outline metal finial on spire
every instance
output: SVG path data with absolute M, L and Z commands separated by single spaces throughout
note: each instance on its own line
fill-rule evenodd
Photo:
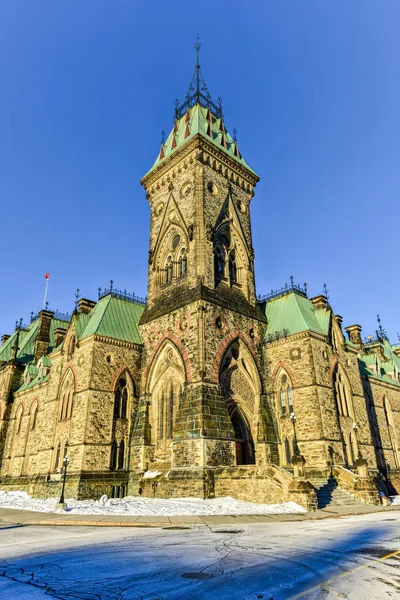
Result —
M 80 296 L 80 290 L 78 287 L 76 290 L 75 296 L 74 294 L 75 298 L 75 308 L 77 311 L 78 307 L 78 303 Z
M 214 102 L 211 97 L 201 70 L 199 59 L 199 52 L 201 47 L 199 35 L 197 33 L 194 47 L 196 51 L 196 63 L 194 73 L 184 100 L 180 105 L 179 101 L 175 103 L 175 120 L 180 118 L 191 108 L 197 104 L 209 109 L 216 118 L 222 118 L 222 105 Z
M 165 144 L 165 140 L 166 132 L 163 130 L 162 129 L 161 136 L 161 145 L 164 145 Z
M 291 288 L 293 288 L 294 284 L 294 278 L 292 275 L 290 276 Z
M 397 333 L 397 338 L 400 343 L 400 335 L 398 331 Z
M 387 332 L 384 328 L 383 328 L 381 319 L 379 314 L 377 315 L 378 329 L 376 333 L 377 333 L 377 337 L 382 340 L 383 339 L 388 339 Z
M 237 140 L 237 131 L 235 127 L 233 130 L 233 136 L 234 134 L 233 140 L 236 144 Z
M 200 37 L 198 33 L 196 35 L 195 43 L 194 47 L 196 51 L 196 68 L 198 69 L 200 68 L 199 59 L 199 53 L 201 46 L 200 41 Z
M 323 288 L 323 292 L 326 297 L 326 302 L 328 306 L 329 297 L 328 295 L 329 289 L 327 287 L 326 283 L 324 283 Z

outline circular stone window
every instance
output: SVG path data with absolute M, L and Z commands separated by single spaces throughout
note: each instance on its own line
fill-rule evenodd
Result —
M 214 196 L 217 196 L 218 194 L 218 188 L 216 184 L 214 182 L 210 181 L 207 186 L 208 191 Z
M 215 324 L 218 329 L 222 329 L 223 325 L 223 324 L 222 320 L 220 316 L 218 316 L 215 321 Z
M 239 201 L 238 204 L 238 208 L 241 213 L 244 214 L 246 213 L 246 206 L 244 202 L 243 201 Z

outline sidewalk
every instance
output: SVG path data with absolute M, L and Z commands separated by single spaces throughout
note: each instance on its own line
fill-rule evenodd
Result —
M 80 515 L 64 513 L 44 513 L 4 508 L 0 508 L 0 523 L 22 525 L 85 526 L 120 527 L 189 527 L 193 525 L 202 525 L 211 526 L 277 522 L 317 520 L 328 518 L 335 518 L 379 512 L 394 512 L 400 510 L 400 505 L 386 507 L 365 505 L 366 506 L 337 506 L 302 514 L 252 515 L 237 515 L 191 516 L 136 516 L 100 515 Z

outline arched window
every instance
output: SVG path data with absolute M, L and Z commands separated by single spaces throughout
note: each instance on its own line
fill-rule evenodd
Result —
M 74 375 L 71 369 L 68 370 L 64 379 L 62 385 L 60 392 L 60 397 L 59 420 L 63 420 L 71 417 L 73 409 L 73 399 L 75 387 L 75 380 Z
M 233 249 L 230 253 L 229 258 L 229 275 L 230 283 L 237 283 L 237 272 L 236 261 L 235 252 Z
M 186 250 L 187 249 L 183 248 L 180 253 L 178 264 L 178 276 L 181 277 L 185 276 L 187 273 L 187 259 Z
M 167 261 L 166 259 L 165 274 L 165 284 L 169 284 L 172 283 L 173 275 L 173 263 L 172 256 L 168 256 Z
M 159 404 L 158 417 L 158 439 L 160 440 L 164 439 L 164 402 L 165 404 L 164 396 L 164 392 L 162 392 L 159 401 L 158 406 Z
M 285 390 L 283 386 L 281 386 L 280 391 L 281 412 L 282 416 L 286 414 L 286 405 Z
M 23 408 L 21 405 L 18 409 L 16 417 L 16 430 L 15 428 L 16 434 L 19 434 L 21 430 L 22 420 L 23 412 Z
M 120 443 L 118 455 L 118 469 L 120 470 L 124 468 L 124 462 L 125 444 L 123 439 Z
M 225 252 L 223 248 L 218 244 L 215 249 L 214 258 L 215 277 L 216 281 L 220 281 L 221 279 L 225 277 Z
M 288 401 L 289 413 L 293 412 L 293 403 L 292 394 L 292 390 L 290 385 L 288 385 L 287 388 L 287 399 Z
M 283 416 L 290 413 L 294 411 L 293 404 L 293 395 L 291 383 L 289 378 L 286 372 L 281 372 L 278 376 L 277 382 L 279 386 L 278 390 L 279 394 L 279 398 L 281 414 Z
M 34 402 L 34 403 L 31 409 L 31 424 L 30 429 L 33 430 L 37 427 L 36 426 L 38 407 L 37 402 Z
M 400 467 L 399 453 L 398 449 L 396 432 L 395 430 L 392 411 L 390 402 L 385 395 L 383 399 L 383 404 L 385 416 L 389 437 L 390 444 L 393 452 L 394 460 L 396 468 Z
M 110 464 L 110 470 L 115 470 L 117 465 L 117 444 L 115 440 L 112 443 L 111 447 Z
M 127 381 L 125 377 L 121 377 L 118 382 L 115 392 L 114 401 L 114 410 L 113 417 L 114 419 L 125 418 L 127 417 L 128 403 L 128 392 Z
M 172 439 L 173 424 L 174 404 L 174 392 L 172 387 L 171 387 L 169 395 L 169 401 L 168 422 L 168 439 Z
M 347 380 L 340 367 L 337 367 L 333 374 L 333 379 L 335 396 L 339 415 L 344 416 L 353 416 L 351 393 Z

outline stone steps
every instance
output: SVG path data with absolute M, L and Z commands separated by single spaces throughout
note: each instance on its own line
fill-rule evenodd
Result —
M 330 479 L 321 484 L 321 482 L 311 481 L 316 489 L 319 508 L 324 508 L 330 506 L 363 506 L 363 503 L 351 493 L 339 488 L 336 480 Z

